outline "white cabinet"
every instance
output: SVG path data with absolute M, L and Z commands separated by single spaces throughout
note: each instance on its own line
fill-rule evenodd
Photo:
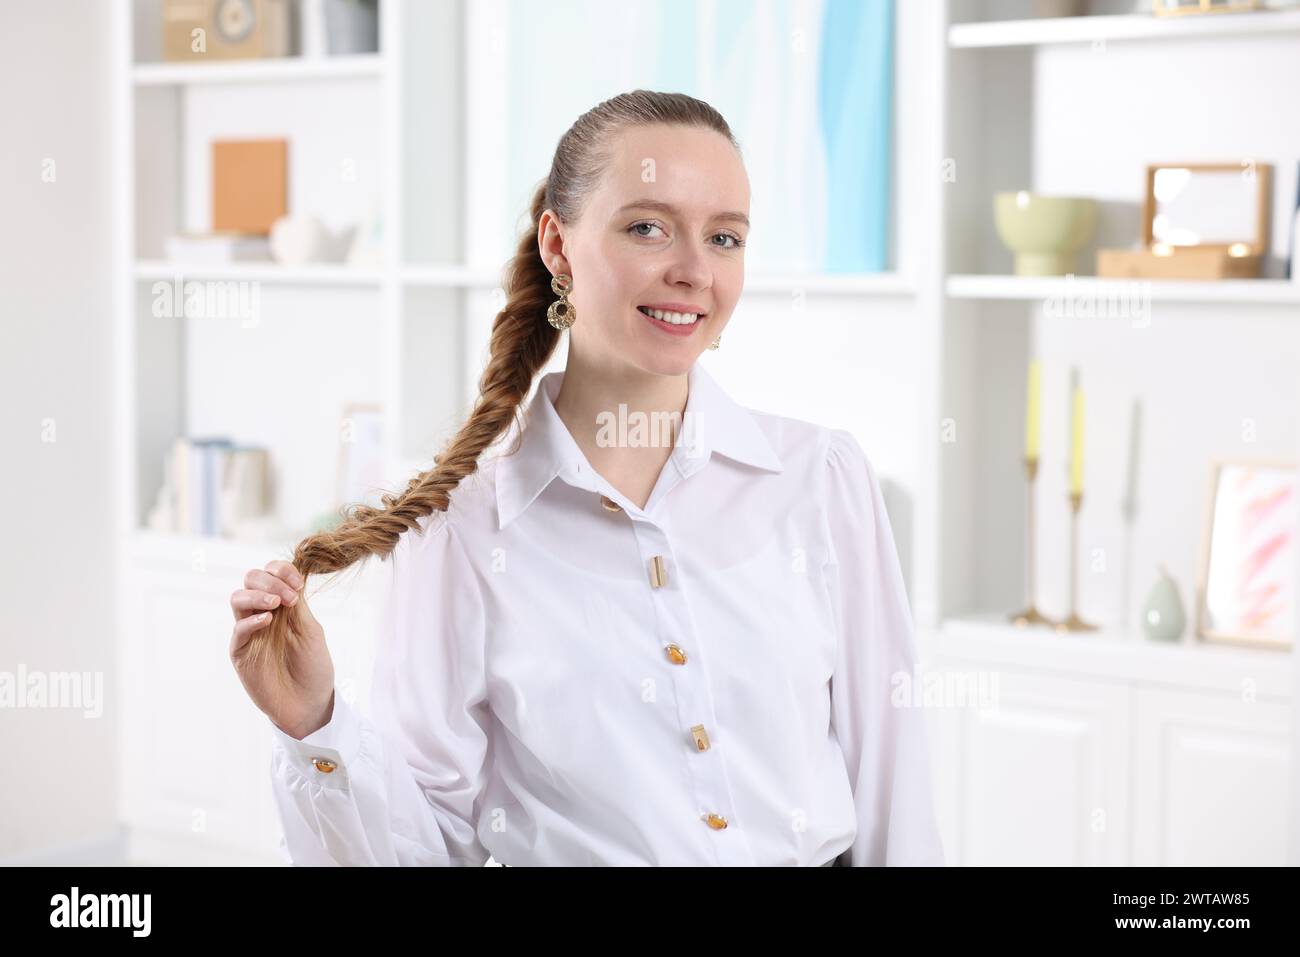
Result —
M 1133 865 L 1286 866 L 1291 735 L 1289 703 L 1254 698 L 1249 692 L 1235 696 L 1138 687 L 1132 690 L 1133 734 Z
M 979 686 L 985 697 L 946 700 L 928 712 L 937 803 L 949 864 L 969 866 L 1285 865 L 1291 733 L 1289 655 L 1190 644 L 1162 646 L 1110 636 L 1059 637 L 1044 631 L 1021 632 L 992 621 L 950 621 L 927 649 L 925 667 L 940 687 Z
M 1124 865 L 1129 815 L 1126 786 L 1128 702 L 1124 688 L 1048 675 L 1005 671 L 998 675 L 998 704 L 992 709 L 957 708 L 937 719 L 955 723 L 955 746 L 945 758 L 953 763 L 952 778 L 959 796 L 957 845 L 949 848 L 949 862 L 984 866 L 1067 865 Z M 981 667 L 977 662 L 953 661 L 965 671 Z

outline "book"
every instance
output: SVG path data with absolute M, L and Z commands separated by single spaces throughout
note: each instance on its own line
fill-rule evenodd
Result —
M 219 232 L 208 234 L 181 234 L 168 237 L 165 243 L 166 256 L 169 261 L 191 264 L 210 264 L 244 262 L 272 262 L 268 236 L 241 232 Z

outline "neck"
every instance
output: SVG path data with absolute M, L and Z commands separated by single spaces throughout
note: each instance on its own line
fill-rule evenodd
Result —
M 689 375 L 659 375 L 642 370 L 587 364 L 571 349 L 554 408 L 593 468 L 632 500 L 642 505 L 673 448 L 688 398 Z M 625 417 L 630 431 L 638 419 L 645 423 L 644 444 L 619 444 L 618 421 Z M 601 436 L 602 423 L 612 423 Z M 667 421 L 678 427 L 660 428 Z

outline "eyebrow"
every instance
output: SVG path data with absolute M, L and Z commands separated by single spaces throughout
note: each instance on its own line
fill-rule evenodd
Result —
M 627 204 L 616 211 L 616 216 L 635 209 L 649 209 L 659 211 L 671 215 L 677 215 L 679 210 L 671 204 L 657 200 L 645 199 L 640 199 Z M 750 226 L 748 217 L 740 212 L 730 211 L 715 214 L 712 219 L 738 222 L 748 227 Z

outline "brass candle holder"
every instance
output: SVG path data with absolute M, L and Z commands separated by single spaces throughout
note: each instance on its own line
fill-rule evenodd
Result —
M 1092 631 L 1097 630 L 1098 626 L 1085 621 L 1077 614 L 1077 593 L 1078 579 L 1077 556 L 1077 536 L 1078 514 L 1081 507 L 1082 493 L 1071 492 L 1069 497 L 1072 510 L 1070 532 L 1070 612 L 1066 618 L 1055 623 L 1055 629 L 1059 632 Z
M 1027 547 L 1028 565 L 1027 572 L 1029 605 L 1025 610 L 1011 614 L 1009 618 L 1019 627 L 1025 627 L 1032 624 L 1053 624 L 1052 620 L 1037 609 L 1035 603 L 1036 590 L 1035 521 L 1035 500 L 1034 489 L 1038 468 L 1038 458 L 1024 459 L 1027 479 L 1027 510 L 1028 540 Z

